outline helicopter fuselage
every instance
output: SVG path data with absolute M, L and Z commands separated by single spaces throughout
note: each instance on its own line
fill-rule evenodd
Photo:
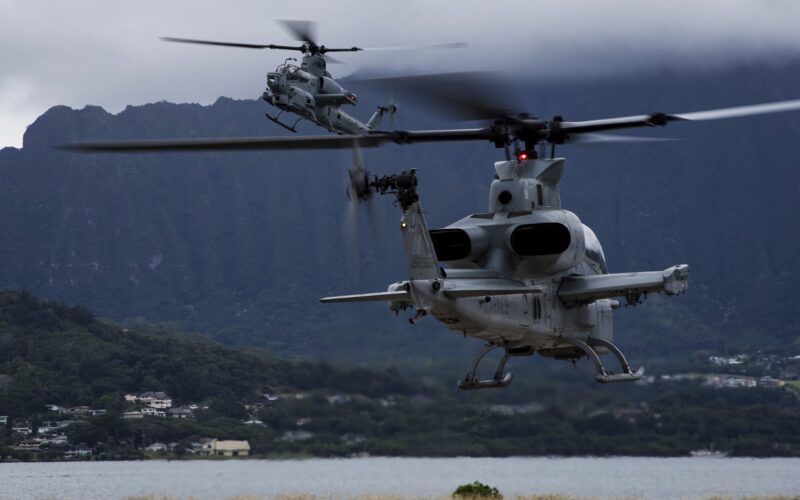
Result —
M 632 306 L 648 293 L 680 294 L 688 288 L 688 266 L 680 265 L 661 271 L 608 274 L 603 250 L 594 232 L 573 213 L 562 209 L 558 187 L 564 164 L 563 159 L 540 160 L 501 161 L 494 164 L 497 175 L 490 188 L 490 212 L 470 215 L 442 229 L 428 230 L 414 187 L 416 180 L 414 172 L 389 177 L 391 190 L 383 179 L 374 181 L 380 192 L 396 193 L 403 215 L 400 225 L 411 279 L 391 284 L 386 292 L 325 298 L 322 302 L 388 301 L 391 311 L 416 310 L 412 323 L 429 314 L 456 333 L 485 340 L 488 346 L 478 357 L 460 386 L 465 389 L 507 386 L 511 379 L 502 375 L 502 370 L 509 356 L 539 355 L 573 361 L 586 356 L 594 363 L 598 382 L 635 381 L 642 373 L 632 371 L 621 351 L 614 345 L 612 312 L 620 307 L 616 298 L 622 297 Z M 476 380 L 475 369 L 482 356 L 492 348 L 502 348 L 507 352 L 492 380 Z M 598 356 L 611 352 L 620 363 L 621 373 L 608 372 Z
M 300 66 L 286 62 L 267 75 L 267 87 L 263 95 L 263 100 L 285 112 L 293 113 L 322 127 L 337 134 L 358 135 L 365 135 L 380 122 L 380 118 L 387 109 L 379 108 L 368 123 L 364 123 L 342 110 L 342 106 L 355 106 L 358 101 L 357 96 L 337 83 L 326 70 L 324 57 L 317 55 L 305 55 Z M 279 121 L 277 117 L 270 117 L 273 121 L 293 131 L 295 126 L 288 126 Z
M 566 335 L 585 335 L 600 336 L 610 341 L 614 338 L 610 310 L 618 308 L 618 301 L 606 299 L 568 309 L 557 298 L 562 276 L 604 275 L 606 267 L 602 249 L 594 233 L 571 212 L 559 209 L 540 208 L 526 212 L 498 212 L 472 215 L 442 229 L 430 231 L 437 255 L 456 260 L 442 261 L 449 267 L 445 271 L 446 278 L 456 286 L 461 282 L 465 284 L 509 278 L 525 285 L 531 291 L 518 295 L 505 295 L 435 300 L 442 295 L 431 294 L 432 307 L 429 313 L 453 331 L 507 346 L 511 349 L 533 348 L 538 351 L 560 347 L 559 337 Z M 470 255 L 463 255 L 465 235 L 470 238 Z

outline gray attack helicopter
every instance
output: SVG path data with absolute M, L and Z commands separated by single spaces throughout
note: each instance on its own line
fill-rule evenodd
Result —
M 538 355 L 573 361 L 588 356 L 596 371 L 595 380 L 602 383 L 639 380 L 643 370 L 633 370 L 613 339 L 612 313 L 620 307 L 619 299 L 632 306 L 651 292 L 674 296 L 687 291 L 689 269 L 685 263 L 657 271 L 608 273 L 602 248 L 594 232 L 573 213 L 562 208 L 559 184 L 566 161 L 555 156 L 555 145 L 576 143 L 626 141 L 649 139 L 601 133 L 628 128 L 664 126 L 672 122 L 712 120 L 800 109 L 800 100 L 677 114 L 659 113 L 585 121 L 566 121 L 560 116 L 546 121 L 526 115 L 473 107 L 472 111 L 490 120 L 485 127 L 436 130 L 376 131 L 364 135 L 160 140 L 82 143 L 60 146 L 65 150 L 91 152 L 181 151 L 376 147 L 382 145 L 481 140 L 505 149 L 507 159 L 494 163 L 495 177 L 490 186 L 488 212 L 472 214 L 444 228 L 429 230 L 419 201 L 416 169 L 382 177 L 372 176 L 358 163 L 350 173 L 352 199 L 367 200 L 373 193 L 394 195 L 402 213 L 399 226 L 409 267 L 409 278 L 389 285 L 387 291 L 322 298 L 323 303 L 386 301 L 393 312 L 413 310 L 412 324 L 430 315 L 456 333 L 477 338 L 486 343 L 459 384 L 462 389 L 505 388 L 513 379 L 504 369 L 510 357 Z M 492 378 L 481 380 L 475 375 L 479 364 L 486 354 L 496 348 L 505 351 Z M 599 356 L 611 353 L 619 364 L 618 371 L 609 370 Z M 512 157 L 509 146 L 517 145 Z
M 378 129 L 385 115 L 393 116 L 398 108 L 393 102 L 377 108 L 366 124 L 342 110 L 342 106 L 357 105 L 357 95 L 341 86 L 327 70 L 327 63 L 341 63 L 327 54 L 332 53 L 370 51 L 434 49 L 466 47 L 466 43 L 451 43 L 434 45 L 364 48 L 355 46 L 347 48 L 326 47 L 317 43 L 315 23 L 301 20 L 279 21 L 302 45 L 256 44 L 214 41 L 168 37 L 162 37 L 163 41 L 255 49 L 272 49 L 297 51 L 303 53 L 299 66 L 296 58 L 288 58 L 273 71 L 267 74 L 267 86 L 261 97 L 264 101 L 280 110 L 275 116 L 265 113 L 268 119 L 292 132 L 297 132 L 296 126 L 302 120 L 308 120 L 336 134 L 361 135 Z M 291 125 L 280 120 L 284 112 L 299 116 Z

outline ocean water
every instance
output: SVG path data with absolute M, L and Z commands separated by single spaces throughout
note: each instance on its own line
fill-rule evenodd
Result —
M 380 458 L 273 460 L 90 462 L 0 463 L 0 499 L 68 498 L 73 499 L 112 499 L 141 496 L 206 499 L 239 496 L 269 497 L 290 494 L 304 494 L 336 498 L 366 495 L 388 495 L 409 497 L 448 496 L 458 485 L 478 480 L 496 487 L 508 498 L 520 495 L 557 494 L 598 498 L 697 499 L 715 495 L 736 497 L 746 495 L 800 495 L 800 459 L 694 458 L 644 458 L 622 457 L 600 458 Z

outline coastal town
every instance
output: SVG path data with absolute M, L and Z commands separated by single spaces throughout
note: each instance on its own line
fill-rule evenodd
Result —
M 10 449 L 52 459 L 90 459 L 96 450 L 88 444 L 70 442 L 69 429 L 75 425 L 93 418 L 109 414 L 107 409 L 84 406 L 66 407 L 54 404 L 47 404 L 41 417 L 37 415 L 27 419 L 15 419 L 11 422 L 7 416 L 0 416 L 0 428 L 7 427 L 10 433 Z M 149 391 L 138 394 L 125 394 L 124 398 L 126 409 L 120 416 L 123 420 L 139 420 L 147 417 L 156 418 L 193 419 L 195 411 L 202 408 L 195 404 L 180 406 L 173 406 L 173 399 L 164 392 L 153 392 Z M 185 453 L 202 456 L 247 457 L 251 451 L 248 441 L 218 439 L 214 437 L 198 436 L 188 441 Z M 173 452 L 179 443 L 174 442 L 168 443 L 154 442 L 142 447 L 145 452 Z M 260 422 L 251 418 L 250 423 Z
M 23 418 L 0 415 L 0 430 L 5 429 L 6 457 L 0 448 L 0 459 L 65 460 L 104 459 L 102 444 L 76 440 L 76 429 L 90 425 L 98 419 L 114 418 L 130 423 L 195 421 L 197 415 L 210 410 L 207 404 L 192 402 L 179 402 L 164 391 L 121 394 L 121 404 L 112 415 L 108 409 L 83 405 L 69 406 L 46 404 L 39 413 Z M 779 356 L 758 353 L 708 357 L 703 370 L 645 375 L 637 384 L 644 386 L 656 383 L 688 383 L 720 390 L 732 388 L 745 389 L 771 389 L 786 390 L 800 398 L 800 356 Z M 163 440 L 151 437 L 142 429 L 140 438 L 128 445 L 139 452 L 138 458 L 176 457 L 181 458 L 200 458 L 249 457 L 253 452 L 250 441 L 242 439 L 226 439 L 222 436 L 195 434 L 181 439 Z M 257 401 L 242 404 L 234 403 L 241 415 L 237 425 L 258 427 L 266 430 L 269 426 L 259 418 L 267 410 L 289 402 L 296 404 L 312 397 L 324 406 L 340 406 L 352 404 L 354 399 L 364 397 L 349 394 L 261 393 Z M 315 437 L 311 415 L 296 413 L 271 434 L 273 440 L 282 443 L 302 443 Z M 646 403 L 628 408 L 618 408 L 595 412 L 590 418 L 607 413 L 617 420 L 633 423 L 651 413 Z M 500 415 L 523 415 L 543 411 L 540 404 L 521 405 L 486 405 L 484 410 Z M 365 441 L 365 435 L 344 431 L 340 437 L 342 444 L 356 447 Z M 372 399 L 369 403 L 386 408 L 397 404 L 397 397 Z M 291 406 L 293 413 L 298 406 Z

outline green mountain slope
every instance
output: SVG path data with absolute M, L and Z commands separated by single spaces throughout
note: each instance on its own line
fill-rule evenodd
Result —
M 165 391 L 180 401 L 206 401 L 225 393 L 239 401 L 258 401 L 262 392 L 311 390 L 322 386 L 331 391 L 342 390 L 377 395 L 409 392 L 409 385 L 394 372 L 367 372 L 363 370 L 339 370 L 317 363 L 281 360 L 261 350 L 226 348 L 202 336 L 186 336 L 163 331 L 156 333 L 143 333 L 97 321 L 87 309 L 40 300 L 27 293 L 0 291 L 0 372 L 4 380 L 0 396 L 0 414 L 16 415 L 40 412 L 46 404 L 67 405 L 91 405 L 103 402 L 109 394 L 134 393 L 145 391 Z
M 537 379 L 523 376 L 507 390 L 460 393 L 448 379 L 426 379 L 417 372 L 400 375 L 397 371 L 334 368 L 320 363 L 282 361 L 256 348 L 227 348 L 202 337 L 168 333 L 141 333 L 95 320 L 87 309 L 37 299 L 28 293 L 0 292 L 0 415 L 9 416 L 8 425 L 0 428 L 0 458 L 35 459 L 30 451 L 11 449 L 28 439 L 11 431 L 20 419 L 34 427 L 45 421 L 66 419 L 73 423 L 66 430 L 70 444 L 89 449 L 98 458 L 142 458 L 143 448 L 154 443 L 176 443 L 181 454 L 200 436 L 248 440 L 256 456 L 296 455 L 343 456 L 354 454 L 431 456 L 596 455 L 684 455 L 695 449 L 712 447 L 738 455 L 773 456 L 800 456 L 800 401 L 789 388 L 714 388 L 686 381 L 657 380 L 648 385 L 600 386 L 590 381 L 588 365 L 578 370 L 548 371 Z M 150 390 L 167 391 L 175 405 L 196 405 L 193 419 L 148 416 L 135 420 L 120 418 L 131 408 L 122 395 Z M 45 403 L 66 406 L 87 405 L 107 412 L 98 416 L 61 415 L 45 411 Z M 37 452 L 38 459 L 60 457 L 59 448 L 50 445 Z M 263 423 L 244 424 L 253 417 Z

